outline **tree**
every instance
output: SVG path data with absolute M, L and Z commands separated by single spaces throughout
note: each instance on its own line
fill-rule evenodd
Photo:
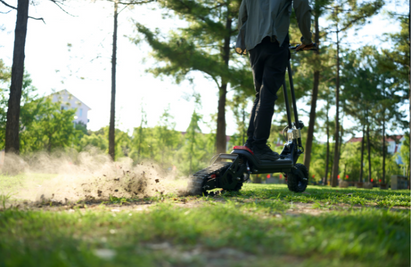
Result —
M 11 74 L 11 69 L 4 65 L 4 61 L 0 59 L 0 149 L 4 149 L 5 137 L 5 132 L 7 113 L 7 105 L 8 99 L 6 95 L 7 91 L 8 91 L 7 87 L 9 87 Z
M 164 75 L 173 76 L 178 83 L 184 80 L 191 71 L 198 71 L 204 73 L 208 79 L 212 80 L 216 83 L 219 93 L 216 135 L 216 145 L 217 153 L 226 152 L 226 125 L 225 114 L 226 98 L 229 84 L 238 91 L 251 91 L 253 87 L 251 72 L 246 64 L 246 60 L 241 60 L 232 50 L 231 45 L 237 36 L 237 17 L 241 0 L 231 0 L 223 2 L 203 0 L 193 1 L 173 0 L 159 2 L 160 6 L 167 11 L 171 10 L 178 16 L 188 22 L 188 26 L 171 33 L 163 42 L 158 32 L 154 33 L 140 23 L 136 23 L 138 31 L 144 35 L 145 39 L 154 50 L 153 57 L 159 62 L 156 67 L 150 70 L 155 76 Z M 137 37 L 136 43 L 141 42 Z
M 411 79 L 411 67 L 410 54 L 411 36 L 410 23 L 411 19 L 410 6 L 410 1 L 408 1 L 409 5 L 409 14 L 396 14 L 392 12 L 388 12 L 389 17 L 392 19 L 398 19 L 400 22 L 400 32 L 391 34 L 386 34 L 386 39 L 383 41 L 389 41 L 393 43 L 393 47 L 390 49 L 382 49 L 382 53 L 378 56 L 380 72 L 387 72 L 391 74 L 391 78 L 395 80 L 392 86 L 397 91 L 401 91 L 403 95 L 403 99 L 409 99 L 409 124 L 406 123 L 402 126 L 410 130 L 411 120 L 411 93 L 410 89 Z M 409 163 L 408 168 L 409 177 L 410 177 L 411 167 Z M 409 135 L 409 143 L 411 139 Z
M 364 141 L 367 145 L 367 149 L 368 165 L 371 165 L 371 147 L 377 146 L 378 140 L 382 140 L 382 178 L 383 184 L 386 180 L 385 175 L 386 163 L 386 148 L 385 144 L 386 132 L 386 124 L 392 125 L 392 127 L 397 127 L 405 124 L 404 116 L 400 109 L 401 105 L 402 99 L 395 85 L 396 79 L 391 75 L 390 71 L 385 70 L 381 71 L 380 65 L 382 64 L 380 55 L 375 47 L 365 46 L 358 50 L 347 54 L 344 58 L 345 62 L 343 71 L 344 75 L 343 79 L 344 87 L 342 98 L 342 102 L 345 103 L 344 112 L 357 120 L 361 126 L 356 129 L 361 128 L 363 138 L 361 144 L 361 163 L 360 182 L 362 182 L 363 170 Z M 370 178 L 372 168 L 368 168 Z M 381 131 L 381 135 L 376 133 Z
M 20 105 L 24 72 L 24 68 L 25 48 L 28 18 L 44 21 L 42 18 L 35 18 L 28 16 L 29 6 L 29 0 L 18 0 L 18 4 L 17 8 L 10 5 L 4 1 L 0 0 L 2 4 L 12 9 L 17 10 L 17 15 L 15 32 L 15 36 L 11 77 L 10 94 L 8 102 L 5 145 L 5 151 L 7 152 L 20 153 L 19 140 L 19 131 Z M 54 0 L 49 0 L 61 8 L 60 4 L 63 1 Z
M 410 153 L 411 155 L 410 146 L 410 134 L 408 133 L 407 132 L 404 136 L 404 140 L 400 150 L 399 153 L 400 156 L 402 160 L 404 166 L 407 171 L 407 175 L 409 178 L 410 181 L 410 172 L 409 174 L 410 168 L 410 163 L 411 165 L 410 158 Z
M 114 161 L 115 157 L 115 148 L 116 144 L 115 139 L 115 107 L 116 85 L 116 69 L 117 63 L 116 65 L 117 55 L 117 41 L 118 19 L 119 15 L 125 8 L 152 2 L 153 0 L 146 1 L 128 0 L 127 2 L 123 2 L 118 0 L 109 0 L 114 3 L 113 26 L 113 35 L 112 42 L 113 40 L 111 63 L 112 63 L 111 74 L 111 96 L 110 113 L 109 132 L 108 136 L 109 144 L 109 155 Z M 119 5 L 124 5 L 123 9 L 119 11 Z
M 7 120 L 6 128 L 5 149 L 6 152 L 10 152 L 19 153 L 19 128 L 20 106 L 20 102 L 22 87 L 24 67 L 24 63 L 25 53 L 24 53 L 26 38 L 29 3 L 29 0 L 19 0 L 17 8 L 17 16 L 15 32 L 15 37 L 13 57 L 12 74 L 10 90 L 10 95 L 8 103 Z
M 33 119 L 30 123 L 26 123 L 21 130 L 21 148 L 22 152 L 28 152 L 40 150 L 45 150 L 49 152 L 57 148 L 63 148 L 73 146 L 82 133 L 81 131 L 76 130 L 73 121 L 75 113 L 75 109 L 67 110 L 61 109 L 59 103 L 54 103 L 48 98 L 41 98 L 27 104 L 31 107 L 22 106 L 22 110 L 27 111 Z
M 91 148 L 94 147 L 103 153 L 107 152 L 108 148 L 108 144 L 107 140 L 104 135 L 105 134 L 94 133 L 94 132 L 89 135 L 84 135 L 79 141 L 77 145 L 77 149 L 79 152 L 84 151 L 86 151 Z
M 141 117 L 140 126 L 136 128 L 135 127 L 133 131 L 132 146 L 132 150 L 129 156 L 133 158 L 136 161 L 143 159 L 148 147 L 145 142 L 146 135 L 148 134 L 149 130 L 146 128 L 147 124 L 147 115 L 142 105 L 141 110 Z
M 325 185 L 327 185 L 328 181 L 328 177 L 330 162 L 330 134 L 335 127 L 334 123 L 335 122 L 330 120 L 329 113 L 330 108 L 332 103 L 331 104 L 331 99 L 333 99 L 333 95 L 332 95 L 330 90 L 326 90 L 324 94 L 324 98 L 326 99 L 326 104 L 324 108 L 325 119 L 326 145 L 326 150 L 325 169 L 325 173 L 323 183 Z
M 229 101 L 228 106 L 231 110 L 233 114 L 236 121 L 237 127 L 237 131 L 232 137 L 231 135 L 230 143 L 236 145 L 240 145 L 244 144 L 247 138 L 247 124 L 246 120 L 248 119 L 250 114 L 245 111 L 246 108 L 248 103 L 247 98 L 247 97 L 241 94 L 234 94 L 233 97 L 232 101 Z
M 154 147 L 154 155 L 155 155 L 154 159 L 160 163 L 162 168 L 167 168 L 166 163 L 171 160 L 179 144 L 180 137 L 180 133 L 179 133 L 174 130 L 176 124 L 172 122 L 173 117 L 169 113 L 169 107 L 164 110 L 164 111 L 157 126 L 154 128 L 155 132 L 154 139 L 155 146 Z
M 114 0 L 114 15 L 113 20 L 114 24 L 113 29 L 113 38 L 112 57 L 111 62 L 112 66 L 111 71 L 111 98 L 110 115 L 109 132 L 108 137 L 109 135 L 109 154 L 113 161 L 115 158 L 115 106 L 116 84 L 116 64 L 117 40 L 118 18 L 118 0 Z
M 193 162 L 193 159 L 200 160 L 204 153 L 204 151 L 202 151 L 202 156 L 201 153 L 201 138 L 200 140 L 201 131 L 198 125 L 198 122 L 201 118 L 201 116 L 194 111 L 192 115 L 191 121 L 187 129 L 185 136 L 185 144 L 184 149 L 187 155 L 188 155 L 189 167 L 189 174 L 193 173 L 195 170 Z
M 80 125 L 76 125 L 73 121 L 75 110 L 61 110 L 60 103 L 53 103 L 49 97 L 43 98 L 38 97 L 36 87 L 32 86 L 32 81 L 29 74 L 25 72 L 22 83 L 22 91 L 20 104 L 19 133 L 19 152 L 26 153 L 41 150 L 51 151 L 57 148 L 65 148 L 71 146 L 75 146 L 85 133 L 85 128 Z M 7 89 L 0 89 L 0 149 L 4 149 L 5 143 L 6 114 L 5 110 L 7 106 L 6 93 Z
M 36 101 L 38 97 L 36 93 L 37 89 L 32 85 L 32 81 L 29 74 L 25 73 L 23 77 L 22 86 L 22 91 L 21 95 L 20 107 L 19 132 L 21 132 L 31 124 L 32 124 L 35 119 L 37 114 L 40 113 L 41 105 L 41 101 Z M 0 88 L 0 150 L 5 148 L 7 116 L 8 99 L 7 94 L 8 89 L 4 88 Z M 10 72 L 6 72 L 8 68 L 5 67 L 2 76 L 4 77 L 3 82 L 5 87 L 10 87 Z
M 340 55 L 340 43 L 343 36 L 339 36 L 348 29 L 359 26 L 365 23 L 367 18 L 377 13 L 384 4 L 384 0 L 377 0 L 369 2 L 363 2 L 358 5 L 356 0 L 351 1 L 349 0 L 336 0 L 332 6 L 332 12 L 328 18 L 334 23 L 333 27 L 335 28 L 334 32 L 336 36 L 336 48 L 337 54 L 336 58 L 337 62 L 336 67 L 336 101 L 335 138 L 334 160 L 333 164 L 331 184 L 333 187 L 337 186 L 337 181 L 339 168 L 340 146 L 340 139 L 339 132 L 340 134 L 339 113 L 340 89 L 340 72 L 341 68 Z
M 314 41 L 317 46 L 314 59 L 315 64 L 312 64 L 313 72 L 313 86 L 311 100 L 311 105 L 309 115 L 308 133 L 305 145 L 304 158 L 304 164 L 308 170 L 309 168 L 313 141 L 313 137 L 315 130 L 316 113 L 316 109 L 318 97 L 318 92 L 320 80 L 321 65 L 320 53 L 319 49 L 321 41 L 321 33 L 319 25 L 319 19 L 324 15 L 327 10 L 327 5 L 332 1 L 326 0 L 315 0 L 312 4 L 312 13 L 314 17 L 314 26 L 315 32 Z
M 179 169 L 183 175 L 188 175 L 193 173 L 200 169 L 205 168 L 211 158 L 215 142 L 214 143 L 215 137 L 213 134 L 202 134 L 199 125 L 201 121 L 202 116 L 196 112 L 200 108 L 199 95 L 196 98 L 196 107 L 192 115 L 191 120 L 183 139 L 182 145 L 178 151 L 177 155 L 179 167 Z

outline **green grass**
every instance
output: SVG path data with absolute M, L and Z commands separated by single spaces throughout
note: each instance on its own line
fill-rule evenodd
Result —
M 317 202 L 331 205 L 334 204 L 340 204 L 359 205 L 363 206 L 368 205 L 378 205 L 383 207 L 398 206 L 410 207 L 410 190 L 400 190 L 396 191 L 388 190 L 382 190 L 375 188 L 370 190 L 366 189 L 357 189 L 352 187 L 348 188 L 335 188 L 320 186 L 309 186 L 304 194 L 294 194 L 286 189 L 286 185 L 261 185 L 251 184 L 246 185 L 241 195 L 242 197 L 269 198 L 273 198 L 279 195 L 279 198 L 288 201 L 307 203 Z
M 57 175 L 55 174 L 36 173 L 32 173 L 30 174 L 19 174 L 14 176 L 4 175 L 0 174 L 0 194 L 6 192 L 11 192 L 15 191 L 19 189 L 26 188 L 32 185 L 32 184 L 36 184 L 40 185 L 44 183 L 46 181 L 48 181 L 53 178 L 57 177 Z
M 346 189 L 310 186 L 304 194 L 293 194 L 284 185 L 268 185 L 246 184 L 240 193 L 225 193 L 215 197 L 181 197 L 171 194 L 163 198 L 131 199 L 111 198 L 103 204 L 95 205 L 87 202 L 79 208 L 71 209 L 67 206 L 50 207 L 46 205 L 40 209 L 33 210 L 3 209 L 0 213 L 0 266 L 219 266 L 410 266 L 410 191 Z

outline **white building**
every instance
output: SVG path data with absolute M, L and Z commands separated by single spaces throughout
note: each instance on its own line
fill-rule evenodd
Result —
M 75 117 L 73 122 L 77 123 L 82 122 L 86 127 L 89 121 L 88 116 L 88 111 L 92 109 L 90 108 L 80 100 L 65 89 L 60 91 L 59 91 L 48 96 L 52 98 L 52 102 L 56 103 L 56 102 L 60 103 L 61 109 L 67 110 L 70 109 L 76 109 Z

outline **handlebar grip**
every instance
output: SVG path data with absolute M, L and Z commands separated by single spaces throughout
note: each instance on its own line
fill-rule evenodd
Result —
M 317 50 L 317 48 L 316 43 L 311 43 L 313 44 L 310 44 L 301 49 L 296 51 L 296 52 L 305 51 L 313 50 Z M 290 51 L 291 50 L 295 50 L 301 45 L 299 44 L 295 46 L 289 46 Z

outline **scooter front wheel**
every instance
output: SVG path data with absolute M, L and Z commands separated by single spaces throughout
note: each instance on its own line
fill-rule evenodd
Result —
M 307 168 L 302 164 L 297 163 L 296 165 L 295 163 L 295 170 L 291 170 L 293 171 L 287 173 L 287 183 L 289 190 L 298 193 L 304 192 L 305 191 L 308 184 L 308 180 L 309 174 Z

